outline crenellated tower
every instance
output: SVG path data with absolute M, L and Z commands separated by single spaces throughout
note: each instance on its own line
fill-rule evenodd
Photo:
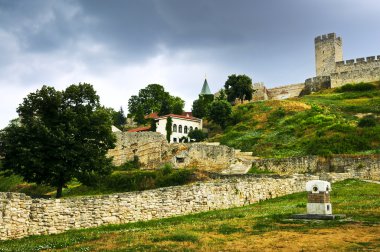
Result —
M 335 72 L 336 61 L 343 61 L 342 41 L 341 37 L 336 37 L 336 33 L 329 33 L 329 34 L 316 37 L 315 40 L 315 49 L 316 71 L 316 77 L 323 76 L 328 76 Z

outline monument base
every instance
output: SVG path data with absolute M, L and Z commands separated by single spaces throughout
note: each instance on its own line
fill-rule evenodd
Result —
M 346 217 L 346 215 L 344 214 L 295 214 L 291 216 L 293 217 L 291 218 L 296 219 L 303 219 L 320 220 L 329 220 L 342 219 Z

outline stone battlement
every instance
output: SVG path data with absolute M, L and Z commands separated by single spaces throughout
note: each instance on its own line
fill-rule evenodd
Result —
M 315 37 L 315 43 L 323 42 L 329 40 L 340 40 L 341 42 L 341 37 L 337 37 L 335 33 L 328 33 L 330 34 L 326 34 Z
M 378 61 L 380 61 L 380 55 L 376 56 L 371 56 L 359 58 L 346 60 L 344 61 L 340 61 L 336 62 L 336 64 L 337 66 L 350 65 L 364 63 L 370 63 Z

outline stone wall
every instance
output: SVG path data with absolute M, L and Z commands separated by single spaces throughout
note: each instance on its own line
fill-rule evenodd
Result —
M 305 80 L 305 87 L 301 94 L 301 95 L 305 95 L 309 94 L 313 92 L 317 92 L 322 90 L 331 88 L 331 81 L 330 76 L 321 76 L 317 77 L 311 78 Z
M 276 159 L 261 159 L 253 161 L 253 165 L 260 169 L 272 171 L 279 174 L 310 173 L 325 173 L 329 172 L 346 173 L 350 174 L 351 177 L 363 178 L 364 179 L 380 180 L 380 155 L 335 155 L 331 157 L 308 156 L 302 157 L 296 157 Z
M 113 164 L 118 166 L 123 164 L 134 159 L 135 156 L 137 156 L 144 167 L 149 168 L 153 168 L 162 163 L 170 159 L 169 154 L 170 154 L 169 149 L 170 151 L 169 145 L 163 135 L 159 133 L 155 132 L 115 132 L 116 138 L 117 138 L 116 145 L 114 149 L 108 151 L 108 156 L 113 158 Z
M 172 162 L 175 166 L 180 168 L 189 167 L 196 167 L 203 170 L 212 171 L 218 171 L 229 168 L 236 160 L 235 155 L 235 150 L 230 147 L 222 145 L 209 145 L 205 143 L 194 143 L 192 144 L 182 144 L 178 149 L 176 155 L 172 158 Z
M 268 94 L 269 100 L 279 100 L 286 99 L 294 97 L 298 97 L 301 93 L 305 86 L 305 83 L 299 83 L 295 84 L 291 84 L 284 86 L 273 88 L 268 89 Z
M 236 158 L 234 149 L 226 146 L 209 143 L 179 143 L 168 144 L 165 138 L 162 134 L 154 132 L 116 132 L 117 142 L 116 147 L 108 152 L 108 156 L 113 158 L 113 164 L 118 166 L 134 159 L 134 157 L 138 157 L 143 169 L 152 169 L 160 167 L 163 163 L 172 163 L 176 168 L 195 167 L 209 171 L 220 171 L 236 164 L 248 166 L 252 165 L 241 158 Z
M 107 224 L 115 224 L 149 220 L 219 209 L 242 206 L 263 200 L 297 192 L 304 191 L 305 183 L 309 180 L 319 178 L 315 176 L 301 175 L 290 177 L 259 177 L 245 175 L 238 177 L 226 177 L 213 181 L 183 186 L 169 187 L 146 191 L 125 193 L 100 196 L 92 196 L 62 199 L 33 199 L 20 193 L 0 193 L 0 240 L 19 238 L 32 235 L 60 233 L 72 229 L 94 227 Z
M 348 83 L 352 83 L 369 82 L 376 81 L 380 80 L 380 56 L 374 57 L 376 56 L 371 56 L 373 57 L 361 58 L 354 60 L 341 61 L 336 63 L 336 69 L 335 73 L 331 74 L 331 87 L 333 88 L 341 86 Z

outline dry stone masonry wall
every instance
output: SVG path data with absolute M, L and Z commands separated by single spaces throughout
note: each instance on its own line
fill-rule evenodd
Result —
M 246 176 L 220 179 L 215 181 L 190 185 L 164 188 L 146 191 L 125 193 L 102 196 L 92 196 L 62 199 L 34 199 L 19 193 L 0 193 L 0 240 L 19 238 L 32 235 L 60 233 L 72 229 L 94 227 L 107 224 L 117 224 L 163 218 L 219 209 L 242 206 L 263 200 L 297 192 L 303 191 L 306 181 L 319 178 L 315 176 L 300 175 L 291 177 L 280 178 L 270 177 L 259 178 L 251 176 Z
M 113 157 L 113 163 L 118 166 L 123 164 L 134 159 L 135 155 L 139 158 L 139 162 L 145 167 L 150 168 L 154 168 L 158 164 L 160 164 L 168 159 L 169 151 L 169 145 L 163 135 L 159 133 L 155 132 L 115 132 L 117 140 L 116 143 L 116 147 L 113 149 L 108 151 L 108 156 Z
M 325 158 L 325 157 L 312 156 L 296 157 L 276 159 L 272 158 L 268 159 L 253 160 L 253 165 L 262 170 L 268 170 L 279 174 L 310 173 L 331 173 L 331 172 L 348 174 L 347 176 L 351 177 L 376 180 L 380 180 L 380 155 L 334 155 L 334 156 Z

